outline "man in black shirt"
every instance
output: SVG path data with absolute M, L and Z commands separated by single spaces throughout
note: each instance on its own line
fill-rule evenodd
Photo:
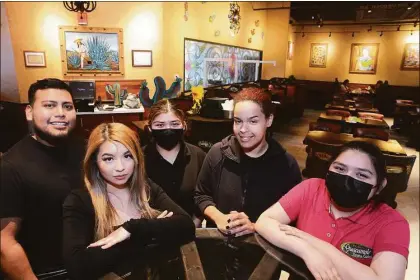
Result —
M 66 273 L 62 265 L 62 203 L 71 190 L 80 187 L 82 182 L 82 171 L 81 166 L 83 154 L 83 145 L 74 139 L 69 137 L 76 124 L 76 114 L 69 86 L 61 80 L 55 79 L 45 79 L 36 82 L 30 86 L 28 93 L 29 104 L 26 109 L 26 119 L 32 123 L 33 132 L 14 145 L 1 159 L 1 194 L 0 198 L 1 232 L 1 269 L 8 279 L 59 279 Z

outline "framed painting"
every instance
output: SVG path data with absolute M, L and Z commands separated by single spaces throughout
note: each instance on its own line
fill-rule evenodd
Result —
M 152 51 L 150 50 L 132 50 L 132 67 L 151 67 L 152 65 Z
M 419 43 L 406 43 L 405 46 L 401 64 L 401 70 L 416 70 L 418 71 L 420 69 L 419 64 Z
M 24 55 L 24 59 L 25 67 L 46 67 L 46 63 L 45 52 L 43 51 L 23 51 Z
M 287 56 L 287 60 L 292 60 L 293 58 L 293 43 L 292 41 L 288 41 L 288 49 Z
M 119 28 L 98 28 L 78 26 L 76 27 L 69 27 L 63 26 L 59 28 L 60 32 L 60 44 L 62 61 L 62 67 L 64 76 L 124 76 L 123 35 L 123 30 Z
M 311 45 L 310 54 L 310 58 L 309 67 L 312 67 L 325 68 L 327 63 L 328 45 L 327 43 L 312 43 Z
M 355 43 L 351 45 L 350 66 L 349 73 L 368 74 L 376 74 L 377 66 L 377 62 L 379 47 L 379 43 L 365 44 L 359 43 Z

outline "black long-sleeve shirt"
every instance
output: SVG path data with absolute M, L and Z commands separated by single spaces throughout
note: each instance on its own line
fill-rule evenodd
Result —
M 165 191 L 171 199 L 184 209 L 188 214 L 193 215 L 200 216 L 200 211 L 195 205 L 193 199 L 193 193 L 202 164 L 206 155 L 200 148 L 185 142 L 182 142 L 181 147 L 176 159 L 173 164 L 170 163 L 160 155 L 156 148 L 156 143 L 152 142 L 144 148 L 145 166 L 148 177 Z
M 88 248 L 86 247 L 94 241 L 95 215 L 93 205 L 89 193 L 85 190 L 74 190 L 66 199 L 63 206 L 63 254 L 66 267 L 72 279 L 95 279 L 106 274 L 125 262 L 143 258 L 146 263 L 151 250 L 151 245 L 157 245 L 161 248 L 172 248 L 191 241 L 195 234 L 195 227 L 189 215 L 171 200 L 164 191 L 150 180 L 151 189 L 150 205 L 155 209 L 172 211 L 174 213 L 172 217 L 161 219 L 132 219 L 122 225 L 131 234 L 130 238 L 107 249 L 102 249 L 100 247 Z
M 227 137 L 220 142 L 215 144 L 208 153 L 205 159 L 197 181 L 197 185 L 194 194 L 194 199 L 196 204 L 203 213 L 208 206 L 215 206 L 223 213 L 227 214 L 231 211 L 244 211 L 249 217 L 251 222 L 255 222 L 261 214 L 302 180 L 299 167 L 293 156 L 286 152 L 284 148 L 273 139 L 268 139 L 269 147 L 265 154 L 258 158 L 250 158 L 243 153 L 234 135 Z M 207 227 L 214 227 L 215 225 L 213 221 L 208 221 Z

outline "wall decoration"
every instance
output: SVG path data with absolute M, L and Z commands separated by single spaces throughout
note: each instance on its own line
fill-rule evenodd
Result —
M 249 37 L 248 39 L 248 43 L 252 43 L 252 37 Z
M 259 20 L 256 20 L 255 22 L 255 26 L 258 27 L 259 27 Z
M 23 51 L 24 55 L 25 68 L 26 67 L 46 67 L 46 63 L 45 52 L 43 51 Z
M 132 50 L 132 66 L 135 67 L 150 67 L 153 65 L 152 62 L 152 51 L 150 50 Z
M 328 50 L 328 44 L 324 43 L 312 43 L 311 46 L 309 67 L 315 67 L 324 68 L 326 67 Z
M 293 51 L 294 53 L 293 47 L 293 43 L 292 41 L 288 41 L 288 49 L 287 56 L 287 60 L 292 60 L 293 58 Z
M 251 29 L 251 34 L 252 36 L 255 35 L 255 29 Z
M 214 34 L 217 38 L 220 34 L 220 30 L 216 30 Z
M 419 43 L 406 43 L 405 46 L 402 60 L 401 65 L 401 70 L 416 70 L 418 71 L 420 69 L 419 64 Z
M 95 76 L 99 75 L 114 76 L 119 76 L 124 75 L 123 66 L 124 66 L 123 47 L 123 34 L 122 29 L 116 28 L 101 28 L 83 27 L 79 26 L 77 27 L 60 27 L 60 40 L 62 63 L 62 67 L 64 76 Z
M 366 44 L 356 43 L 351 46 L 350 66 L 349 73 L 370 74 L 375 74 L 377 67 L 377 62 L 379 47 L 379 43 Z
M 235 60 L 262 60 L 262 51 L 258 50 L 227 45 L 185 38 L 184 43 L 184 90 L 189 90 L 194 86 L 203 85 L 205 70 L 205 62 L 207 67 L 207 78 L 208 86 L 215 85 L 233 84 L 235 75 Z M 247 63 L 238 63 L 237 82 L 255 81 L 256 68 L 255 64 Z M 222 61 L 204 62 L 206 58 L 231 58 L 231 61 L 221 62 Z M 260 76 L 261 71 L 257 72 Z
M 184 20 L 187 21 L 188 21 L 188 15 L 189 17 L 188 10 L 188 2 L 185 2 L 184 5 Z
M 161 76 L 157 76 L 154 78 L 155 92 L 151 99 L 149 93 L 150 91 L 145 80 L 142 84 L 139 93 L 139 98 L 144 107 L 148 108 L 157 102 L 162 99 L 169 99 L 177 97 L 179 92 L 180 92 L 182 79 L 175 75 L 175 81 L 171 85 L 169 89 L 166 89 L 166 84 L 164 80 Z
M 209 17 L 209 21 L 210 23 L 214 22 L 214 21 L 216 17 L 216 15 L 214 14 Z
M 232 2 L 234 3 L 230 3 L 230 10 L 228 16 L 230 24 L 230 28 L 232 32 L 234 35 L 239 33 L 240 27 L 240 22 L 241 18 L 240 13 L 240 7 L 238 3 L 236 2 Z

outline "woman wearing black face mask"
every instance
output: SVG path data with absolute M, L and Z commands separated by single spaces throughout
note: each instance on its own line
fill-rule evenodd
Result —
M 183 111 L 179 110 L 175 106 L 170 100 L 165 99 L 159 101 L 151 107 L 149 118 L 149 125 L 153 139 L 151 143 L 144 148 L 146 172 L 150 179 L 156 183 L 180 206 L 193 217 L 194 222 L 198 227 L 203 219 L 199 218 L 199 209 L 195 207 L 193 200 L 193 191 L 195 187 L 198 174 L 200 170 L 206 154 L 199 148 L 184 141 L 183 137 L 186 127 L 185 117 Z
M 383 189 L 386 184 L 386 166 L 384 157 L 377 147 L 368 143 L 355 141 L 344 145 L 340 152 L 333 158 L 325 180 L 316 178 L 309 179 L 298 185 L 260 216 L 256 224 L 256 230 L 270 242 L 301 257 L 316 279 L 350 279 L 375 279 L 404 280 L 410 237 L 408 221 L 395 210 L 384 203 L 385 199 Z M 296 222 L 296 228 L 286 225 L 292 222 Z

